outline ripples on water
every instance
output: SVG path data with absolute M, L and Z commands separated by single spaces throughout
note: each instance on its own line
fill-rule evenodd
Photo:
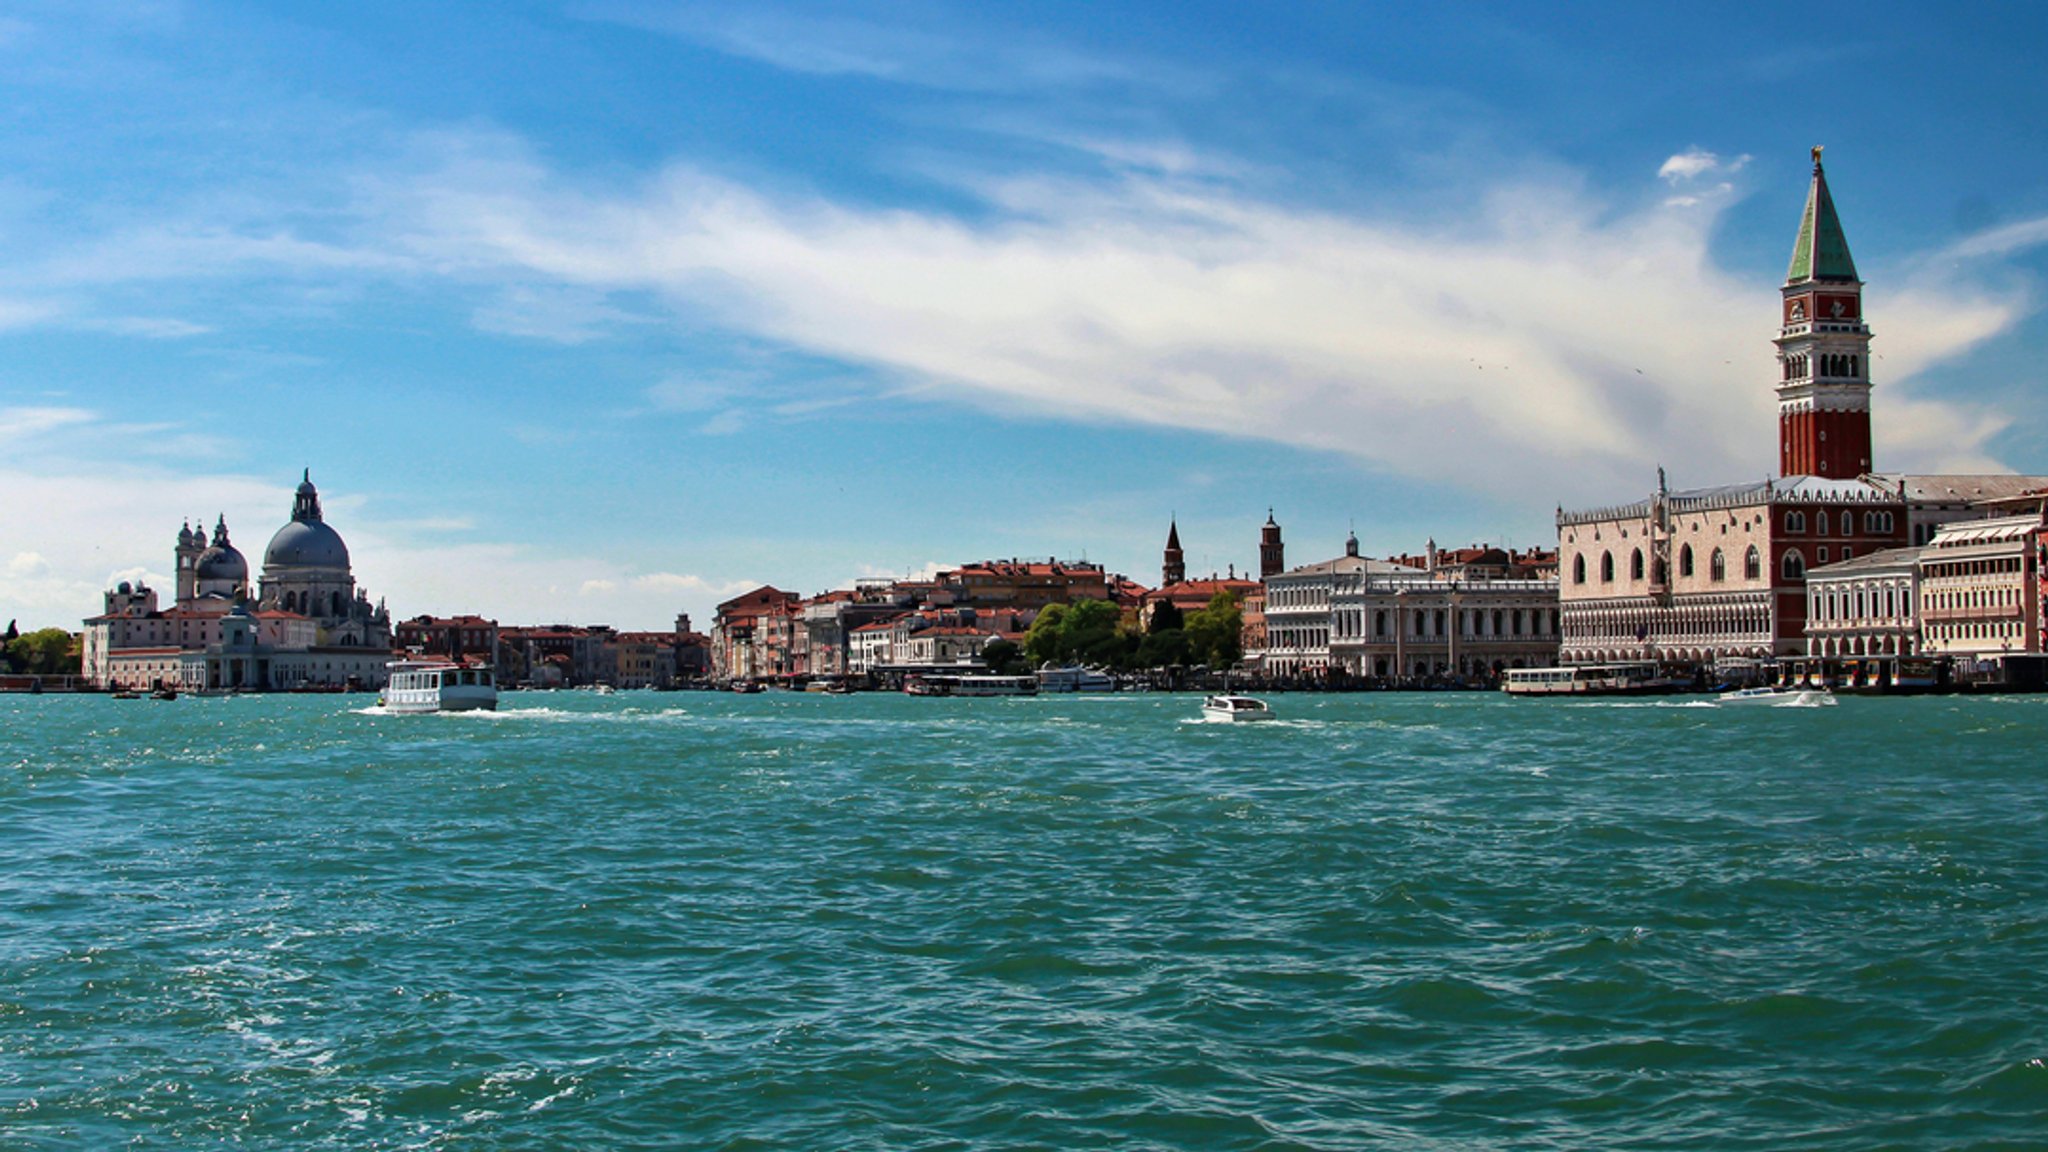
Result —
M 1478 696 L 1279 697 L 1273 725 L 1193 725 L 1194 697 L 979 700 L 629 694 L 509 694 L 497 715 L 387 717 L 340 697 L 149 701 L 0 697 L 0 1147 L 548 1148 L 653 1146 L 722 1148 L 2039 1147 L 2048 1137 L 2048 876 L 2040 750 L 2048 699 L 1848 701 L 1817 711 L 1517 702 Z

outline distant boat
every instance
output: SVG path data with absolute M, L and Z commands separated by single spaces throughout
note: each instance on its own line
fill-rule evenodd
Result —
M 1078 666 L 1054 667 L 1049 664 L 1039 669 L 1036 675 L 1039 691 L 1047 693 L 1112 692 L 1118 690 L 1114 676 L 1105 671 Z
M 1716 697 L 1716 704 L 1722 706 L 1806 707 L 1836 705 L 1836 700 L 1831 693 L 1823 689 L 1782 688 L 1767 686 L 1760 686 L 1724 693 Z
M 1253 697 L 1230 695 L 1214 695 L 1206 698 L 1202 706 L 1202 713 L 1205 719 L 1216 722 L 1239 723 L 1271 720 L 1275 715 L 1270 706 L 1263 701 Z
M 765 692 L 765 686 L 759 682 L 740 680 L 731 681 L 730 690 L 735 693 L 742 694 L 751 694 Z
M 425 713 L 447 711 L 496 710 L 497 692 L 492 671 L 488 666 L 455 663 L 444 660 L 395 661 L 388 664 L 389 678 L 380 703 L 386 711 L 396 713 Z
M 179 694 L 176 689 L 168 685 L 161 685 L 150 693 L 152 699 L 159 700 L 176 700 Z
M 111 693 L 111 698 L 119 700 L 133 700 L 141 698 L 141 694 L 133 690 L 123 688 L 116 690 Z

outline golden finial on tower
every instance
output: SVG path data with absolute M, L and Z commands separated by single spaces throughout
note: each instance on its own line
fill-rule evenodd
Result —
M 1821 165 L 1822 159 L 1823 146 L 1819 145 L 1814 145 L 1811 149 L 1811 157 L 1814 164 L 1817 168 Z

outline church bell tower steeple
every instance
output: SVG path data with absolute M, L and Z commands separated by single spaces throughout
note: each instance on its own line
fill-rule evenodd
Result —
M 1869 333 L 1861 305 L 1862 288 L 1826 181 L 1819 145 L 1813 149 L 1811 184 L 1782 295 L 1780 332 L 1776 340 L 1781 377 L 1778 386 L 1781 474 L 1852 478 L 1872 471 Z

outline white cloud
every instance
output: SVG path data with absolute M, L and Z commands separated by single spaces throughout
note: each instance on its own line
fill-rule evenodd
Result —
M 1725 163 L 1718 154 L 1695 147 L 1683 153 L 1676 154 L 1667 159 L 1659 169 L 1658 176 L 1675 186 L 1696 179 L 1713 171 L 1731 175 L 1742 170 L 1752 158 L 1745 154 Z
M 1708 240 L 1733 187 L 1723 181 L 1683 210 L 1653 203 L 1621 212 L 1568 180 L 1500 183 L 1471 220 L 1428 228 L 1277 205 L 1216 181 L 1134 176 L 1108 183 L 1021 181 L 988 188 L 989 220 L 972 224 L 940 213 L 858 209 L 820 200 L 772 196 L 680 166 L 631 189 L 585 189 L 553 177 L 515 145 L 474 138 L 397 209 L 418 250 L 403 259 L 607 291 L 651 291 L 690 315 L 809 352 L 877 368 L 908 389 L 1076 418 L 1188 428 L 1341 452 L 1404 476 L 1512 497 L 1571 502 L 1638 488 L 1659 462 L 1702 483 L 1771 466 L 1773 286 L 1732 278 L 1714 266 Z M 1952 356 L 2012 325 L 2011 306 L 1934 282 L 1893 286 L 1880 344 L 1914 367 Z M 1667 180 L 1741 167 L 1696 149 L 1665 162 Z M 1984 454 L 1983 421 L 1957 419 L 1958 453 Z M 713 435 L 743 428 L 740 409 L 723 409 L 701 427 Z M 709 393 L 683 386 L 655 398 L 716 409 Z
M 1960 259 L 2005 256 L 2048 243 L 2048 217 L 2041 217 L 1983 231 L 1966 238 L 1951 247 L 1946 255 Z
M 0 441 L 12 442 L 36 436 L 62 428 L 89 423 L 98 418 L 92 410 L 72 407 L 39 406 L 0 408 Z
M 80 320 L 74 323 L 75 327 L 149 339 L 182 339 L 207 334 L 214 331 L 212 327 L 166 317 L 121 316 L 100 319 Z
M 0 298 L 0 331 L 16 328 L 23 328 L 42 323 L 60 315 L 62 310 L 50 302 Z
M 26 578 L 40 576 L 48 572 L 50 568 L 49 561 L 37 552 L 24 552 L 16 554 L 8 563 L 8 572 L 15 577 Z

